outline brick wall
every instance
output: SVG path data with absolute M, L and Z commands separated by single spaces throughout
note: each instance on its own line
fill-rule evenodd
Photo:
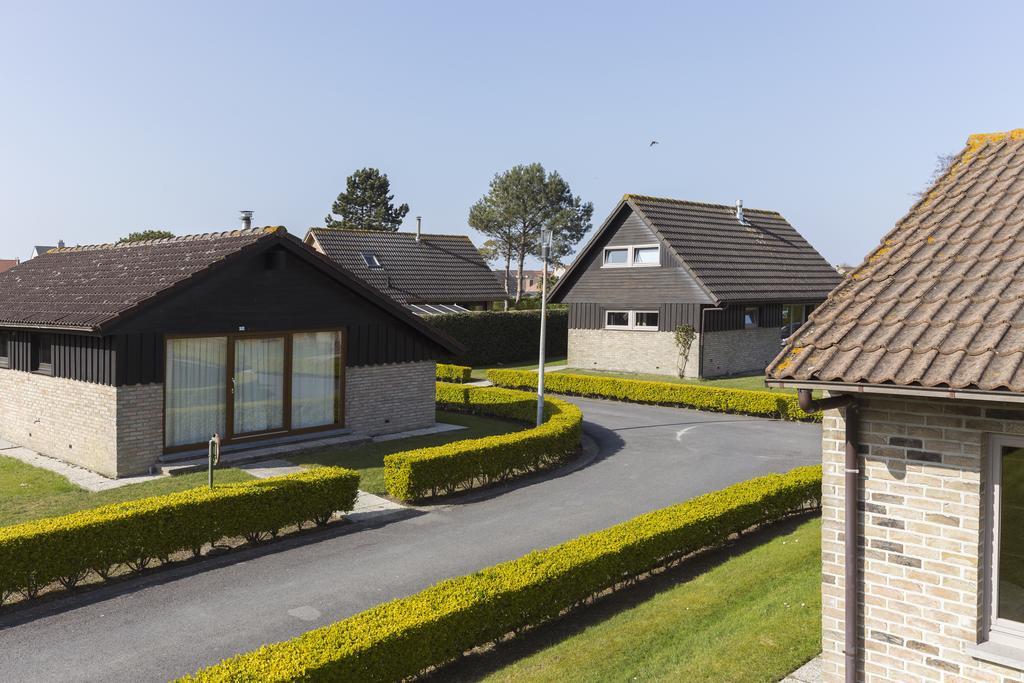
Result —
M 117 392 L 117 466 L 118 476 L 147 473 L 161 456 L 163 447 L 163 406 L 164 402 L 163 383 L 118 387 Z
M 618 330 L 568 329 L 568 353 L 567 364 L 572 368 L 618 371 L 679 376 L 680 349 L 676 346 L 673 332 L 656 332 L 629 330 Z M 686 364 L 685 377 L 697 377 L 697 358 L 699 346 L 699 335 L 695 335 Z
M 435 362 L 422 362 L 353 367 L 346 368 L 345 425 L 353 431 L 372 435 L 390 433 L 429 427 L 435 423 Z
M 862 517 L 860 537 L 861 679 L 870 681 L 1023 681 L 1022 672 L 973 659 L 964 649 L 977 643 L 982 620 L 982 582 L 985 563 L 982 538 L 983 464 L 988 433 L 1024 434 L 1024 409 L 1020 406 L 951 400 L 861 396 L 862 485 L 858 497 Z M 825 680 L 843 680 L 844 614 L 844 422 L 834 410 L 826 415 L 823 425 L 823 640 Z
M 706 333 L 704 345 L 704 377 L 711 377 L 756 372 L 762 372 L 781 350 L 779 328 L 771 327 Z

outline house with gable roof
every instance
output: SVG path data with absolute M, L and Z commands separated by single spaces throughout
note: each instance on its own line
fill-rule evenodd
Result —
M 1024 681 L 1024 128 L 1010 132 L 971 136 L 951 167 L 814 313 L 767 370 L 767 385 L 799 389 L 802 407 L 826 409 L 823 428 L 822 629 L 826 681 Z M 811 390 L 829 391 L 831 397 L 814 402 Z
M 114 477 L 146 473 L 159 465 L 200 452 L 215 433 L 221 436 L 227 449 L 357 434 L 375 435 L 433 426 L 435 411 L 434 359 L 461 351 L 458 345 L 401 305 L 277 226 L 136 242 L 50 249 L 0 274 L 0 439 Z
M 569 304 L 568 365 L 574 368 L 699 377 L 715 377 L 762 371 L 778 352 L 782 338 L 797 327 L 840 281 L 838 273 L 778 212 L 664 198 L 627 194 L 609 215 L 551 291 L 550 301 Z M 685 326 L 694 332 L 689 349 L 679 349 L 674 331 Z

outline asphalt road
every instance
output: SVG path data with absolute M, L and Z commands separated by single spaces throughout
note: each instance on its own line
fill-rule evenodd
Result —
M 469 502 L 404 512 L 387 523 L 341 525 L 185 566 L 175 567 L 17 612 L 0 619 L 0 679 L 6 681 L 164 681 L 265 643 L 282 640 L 396 597 L 411 594 L 444 578 L 464 574 L 628 519 L 632 517 L 752 477 L 819 461 L 820 426 L 683 410 L 581 399 L 587 433 L 599 447 L 590 464 L 566 473 L 557 473 Z

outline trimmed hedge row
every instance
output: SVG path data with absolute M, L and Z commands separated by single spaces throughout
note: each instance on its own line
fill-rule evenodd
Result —
M 540 426 L 513 433 L 459 441 L 439 446 L 406 451 L 386 456 L 384 460 L 384 479 L 388 494 L 402 500 L 413 500 L 505 480 L 520 475 L 556 466 L 570 459 L 579 445 L 582 428 L 582 413 L 577 407 L 557 399 L 545 399 L 545 422 Z M 536 397 L 528 393 L 504 389 L 437 383 L 436 400 L 439 408 L 507 418 L 532 423 L 536 418 Z
M 436 365 L 436 380 L 445 382 L 462 383 L 468 382 L 471 378 L 472 367 L 467 366 L 438 363 Z
M 423 318 L 425 322 L 454 338 L 466 349 L 466 353 L 457 359 L 462 363 L 474 366 L 500 364 L 537 358 L 540 320 L 540 310 L 524 311 L 491 311 L 430 315 Z M 568 308 L 548 309 L 546 351 L 549 357 L 563 357 L 567 354 Z
M 190 550 L 197 556 L 204 545 L 226 538 L 245 537 L 253 541 L 287 526 L 310 521 L 325 524 L 334 511 L 349 511 L 354 507 L 359 481 L 358 472 L 336 467 L 321 467 L 300 473 L 209 488 L 203 487 L 84 510 L 60 516 L 0 528 L 0 601 L 17 591 L 30 598 L 47 585 L 57 581 L 69 589 L 92 572 L 105 579 L 118 564 L 140 571 L 155 559 L 165 561 L 176 552 Z
M 821 467 L 815 465 L 755 479 L 641 516 L 619 525 L 485 569 L 477 573 L 443 581 L 415 595 L 395 600 L 284 642 L 261 647 L 250 653 L 235 656 L 184 679 L 190 681 L 398 681 L 461 656 L 465 651 L 500 638 L 517 629 L 542 623 L 592 596 L 688 554 L 726 543 L 731 535 L 821 504 Z
M 787 420 L 821 422 L 822 412 L 808 413 L 801 410 L 796 395 L 780 392 L 758 391 L 689 384 L 582 375 L 558 372 L 545 374 L 545 389 L 554 393 L 613 399 L 621 401 L 686 407 L 700 410 L 780 418 Z M 493 369 L 487 372 L 488 379 L 497 386 L 521 389 L 537 387 L 537 373 L 533 371 Z

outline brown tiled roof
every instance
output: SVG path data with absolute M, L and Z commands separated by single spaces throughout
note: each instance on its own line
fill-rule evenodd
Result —
M 767 371 L 771 379 L 880 384 L 991 391 L 995 390 L 1024 391 L 1024 129 L 1004 133 L 972 136 L 954 164 L 812 316 Z
M 210 271 L 250 249 L 264 249 L 275 245 L 286 249 L 393 315 L 452 353 L 460 353 L 464 350 L 449 337 L 429 326 L 405 308 L 288 233 L 282 226 L 247 229 L 127 243 L 55 248 L 0 274 L 0 325 L 9 326 L 105 331 L 114 322 L 191 282 L 202 273 Z
M 96 329 L 150 298 L 268 235 L 270 229 L 251 229 L 127 243 L 55 248 L 0 274 L 0 324 L 37 325 Z
M 10 269 L 19 264 L 19 260 L 15 259 L 0 259 L 0 273 L 4 272 Z
M 418 242 L 414 233 L 344 230 L 325 228 L 312 228 L 307 235 L 307 240 L 346 270 L 402 303 L 449 303 L 495 301 L 507 298 L 500 281 L 485 263 L 473 243 L 465 235 L 423 234 Z M 363 253 L 375 254 L 381 264 L 381 268 L 369 268 L 362 257 Z
M 744 208 L 745 226 L 737 220 L 735 207 L 631 194 L 624 198 L 667 242 L 714 297 L 723 302 L 779 301 L 794 302 L 823 300 L 841 279 L 834 268 L 776 211 Z

